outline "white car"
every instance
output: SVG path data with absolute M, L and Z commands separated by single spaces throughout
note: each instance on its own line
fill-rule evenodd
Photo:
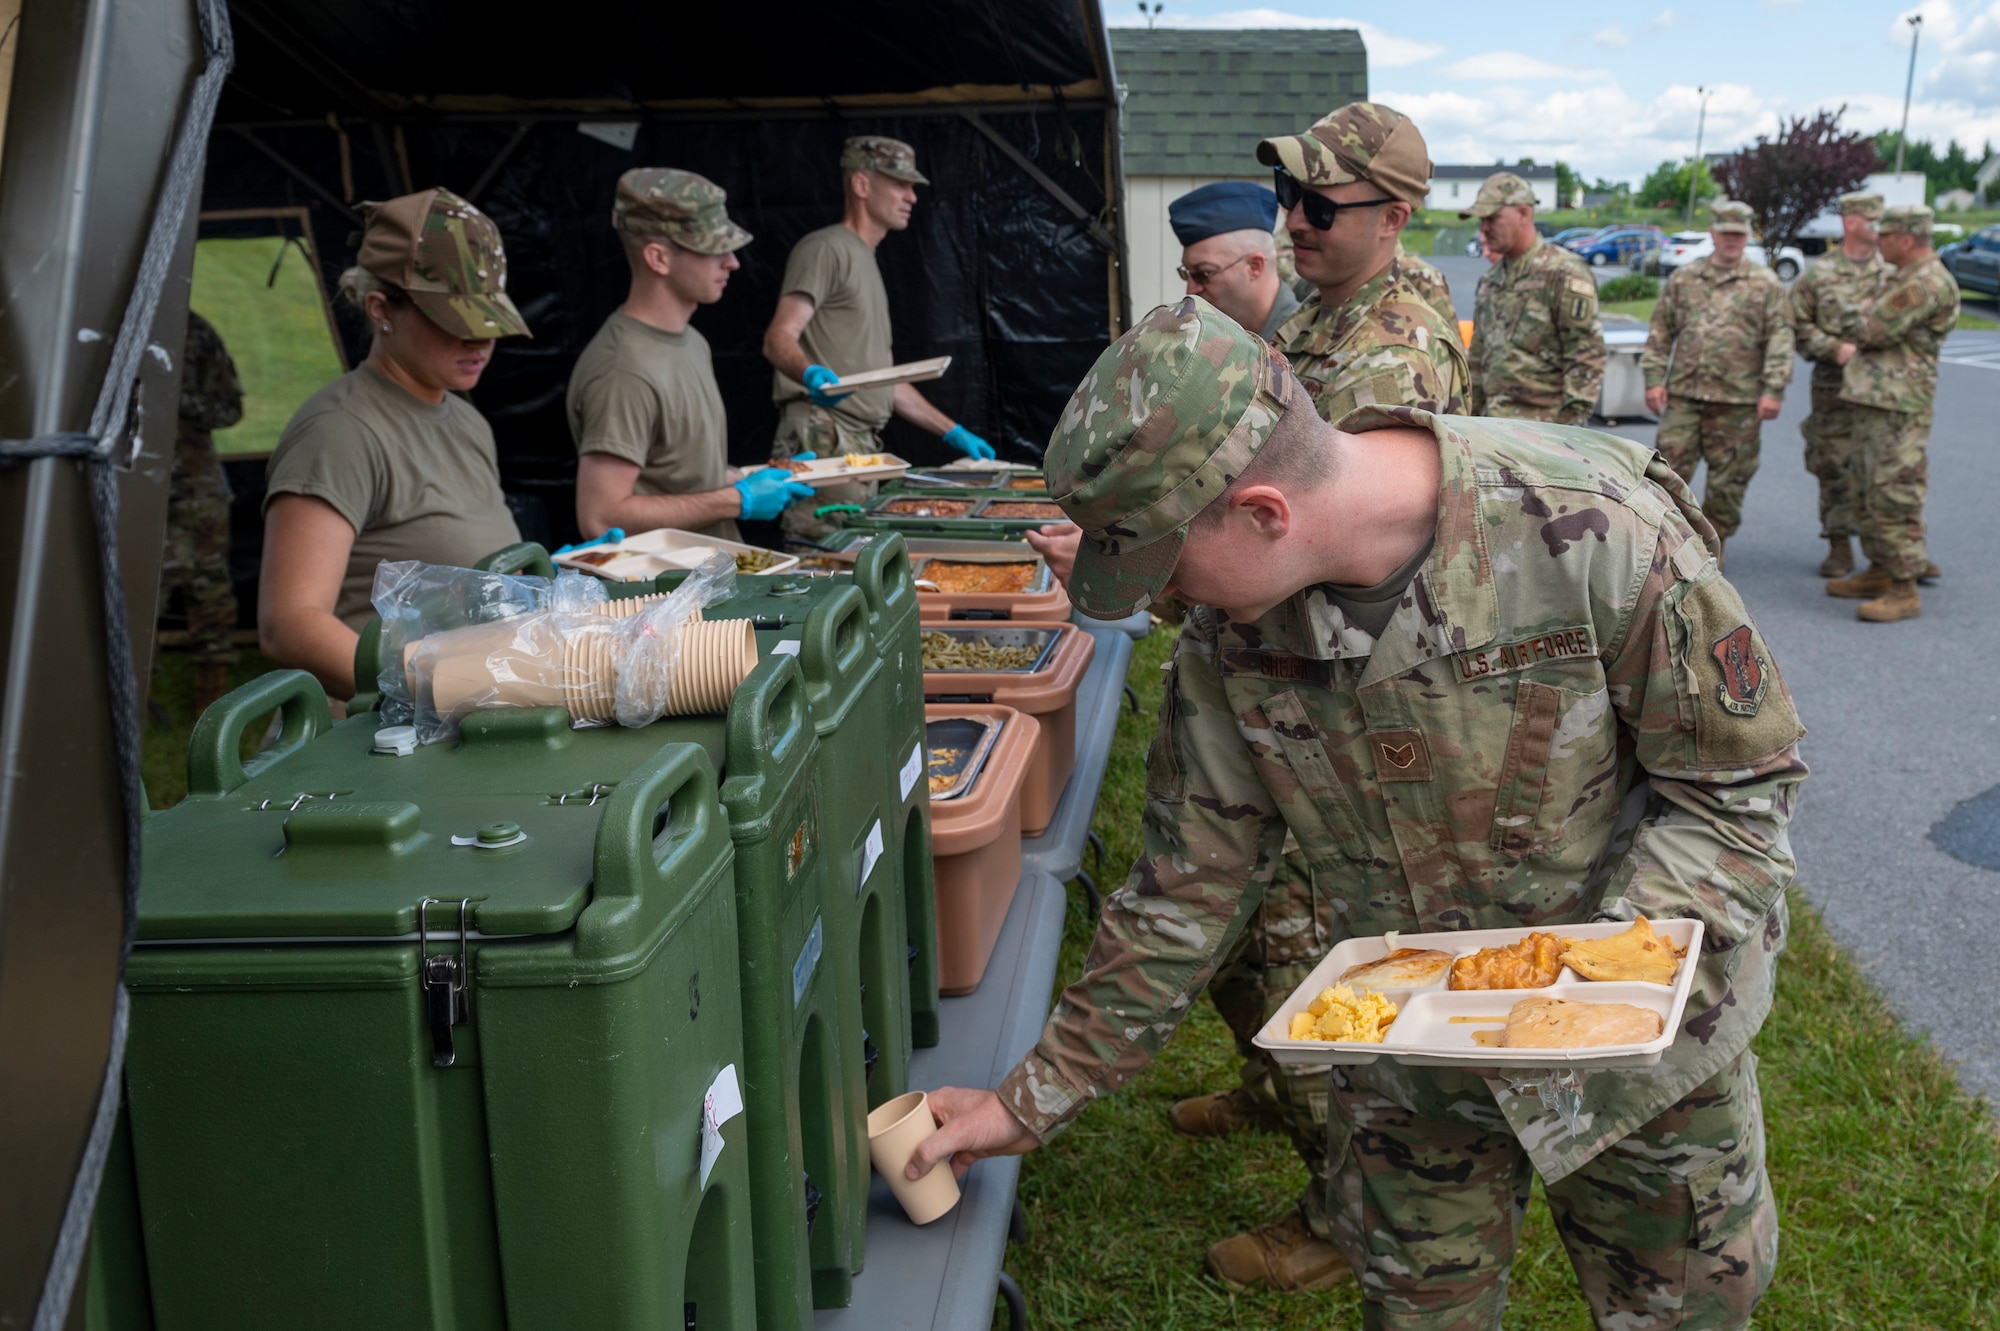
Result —
M 1713 240 L 1709 231 L 1682 231 L 1668 236 L 1656 259 L 1660 274 L 1664 276 L 1685 265 L 1710 254 L 1713 249 Z M 1754 264 L 1771 267 L 1783 281 L 1793 281 L 1805 268 L 1805 255 L 1795 246 L 1781 246 L 1773 264 L 1763 245 L 1753 242 L 1746 246 L 1745 254 Z

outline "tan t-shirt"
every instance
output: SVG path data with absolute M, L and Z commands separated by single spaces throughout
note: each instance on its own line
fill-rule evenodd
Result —
M 614 312 L 582 352 L 569 381 L 566 414 L 579 454 L 604 453 L 635 463 L 641 468 L 632 493 L 639 495 L 689 494 L 722 489 L 727 483 L 726 414 L 713 373 L 710 347 L 700 332 L 690 327 L 676 334 L 661 330 L 620 312 Z M 723 539 L 741 539 L 735 522 L 727 518 L 696 530 Z
M 891 325 L 886 291 L 872 247 L 844 225 L 836 224 L 811 233 L 800 240 L 788 258 L 780 293 L 805 295 L 815 303 L 815 313 L 799 338 L 809 364 L 819 364 L 841 375 L 893 365 Z M 854 392 L 834 407 L 834 414 L 866 430 L 880 430 L 892 412 L 893 387 Z M 774 371 L 774 399 L 781 407 L 789 401 L 808 399 L 804 386 Z
M 375 614 L 369 601 L 377 563 L 407 559 L 464 567 L 521 538 L 500 487 L 495 445 L 489 424 L 470 403 L 452 394 L 435 407 L 418 399 L 364 364 L 321 389 L 304 403 L 289 422 L 268 464 L 265 506 L 277 495 L 291 493 L 316 497 L 336 509 L 356 532 L 334 614 L 357 630 Z

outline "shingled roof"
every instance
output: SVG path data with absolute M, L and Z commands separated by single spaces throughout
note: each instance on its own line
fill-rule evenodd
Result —
M 1126 93 L 1122 121 L 1125 171 L 1131 175 L 1258 175 L 1254 146 L 1263 137 L 1302 130 L 1327 112 L 1368 95 L 1366 50 L 1359 32 L 1346 29 L 1161 29 L 1111 28 L 1110 34 L 1116 77 Z

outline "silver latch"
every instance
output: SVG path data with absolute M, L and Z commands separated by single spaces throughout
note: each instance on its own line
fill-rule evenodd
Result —
M 431 904 L 452 904 L 445 900 L 426 897 L 420 900 L 418 915 L 419 933 L 420 981 L 425 992 L 428 1019 L 433 1043 L 433 1066 L 440 1069 L 452 1067 L 456 1058 L 452 1028 L 469 1022 L 469 967 L 467 951 L 469 899 L 458 900 L 458 928 L 457 951 L 431 956 L 428 951 L 427 910 Z

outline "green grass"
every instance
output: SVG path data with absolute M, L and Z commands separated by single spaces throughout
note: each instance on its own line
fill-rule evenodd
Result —
M 1601 312 L 1618 313 L 1633 316 L 1643 322 L 1649 322 L 1658 297 L 1656 297 L 1651 299 L 1605 302 L 1600 305 Z
M 1770 1165 L 1783 1225 L 1778 1277 L 1756 1320 L 1765 1328 L 1965 1329 L 2000 1326 L 2000 1143 L 1986 1105 L 1965 1094 L 1933 1048 L 1903 1032 L 1855 963 L 1834 944 L 1804 898 L 1793 892 L 1791 946 L 1781 967 L 1777 1004 L 1759 1039 Z M 1175 1098 L 1233 1085 L 1236 1061 L 1229 1032 L 1203 1000 L 1155 1065 L 1123 1091 L 1096 1104 L 1056 1143 L 1025 1158 L 1020 1189 L 1030 1237 L 1006 1261 L 1025 1291 L 1034 1325 L 1046 1328 L 1254 1328 L 1273 1331 L 1359 1327 L 1359 1306 L 1352 1285 L 1319 1295 L 1232 1295 L 1203 1273 L 1203 1252 L 1215 1240 L 1276 1217 L 1294 1202 L 1305 1174 L 1285 1142 L 1262 1134 L 1201 1143 L 1176 1136 L 1164 1119 Z M 1159 630 L 1138 646 L 1130 677 L 1145 714 L 1122 716 L 1094 826 L 1108 845 L 1102 886 L 1111 889 L 1138 850 L 1144 751 L 1156 713 L 1169 634 Z M 1587 1331 L 1589 1318 L 1539 1195 L 1528 1214 L 1506 1323 L 1510 1331 Z M 1079 892 L 1072 894 L 1058 984 L 1078 975 L 1091 928 Z
M 322 307 L 318 287 L 303 252 L 295 245 L 287 246 L 277 267 L 275 285 L 267 285 L 284 242 L 276 237 L 250 239 L 214 239 L 198 241 L 190 305 L 215 324 L 236 365 L 245 391 L 243 420 L 236 427 L 214 434 L 219 453 L 260 453 L 273 448 L 290 417 L 306 398 L 342 372 Z
M 2000 320 L 1989 314 L 1976 312 L 1962 304 L 1956 327 L 1961 330 L 1991 330 L 2000 329 Z

